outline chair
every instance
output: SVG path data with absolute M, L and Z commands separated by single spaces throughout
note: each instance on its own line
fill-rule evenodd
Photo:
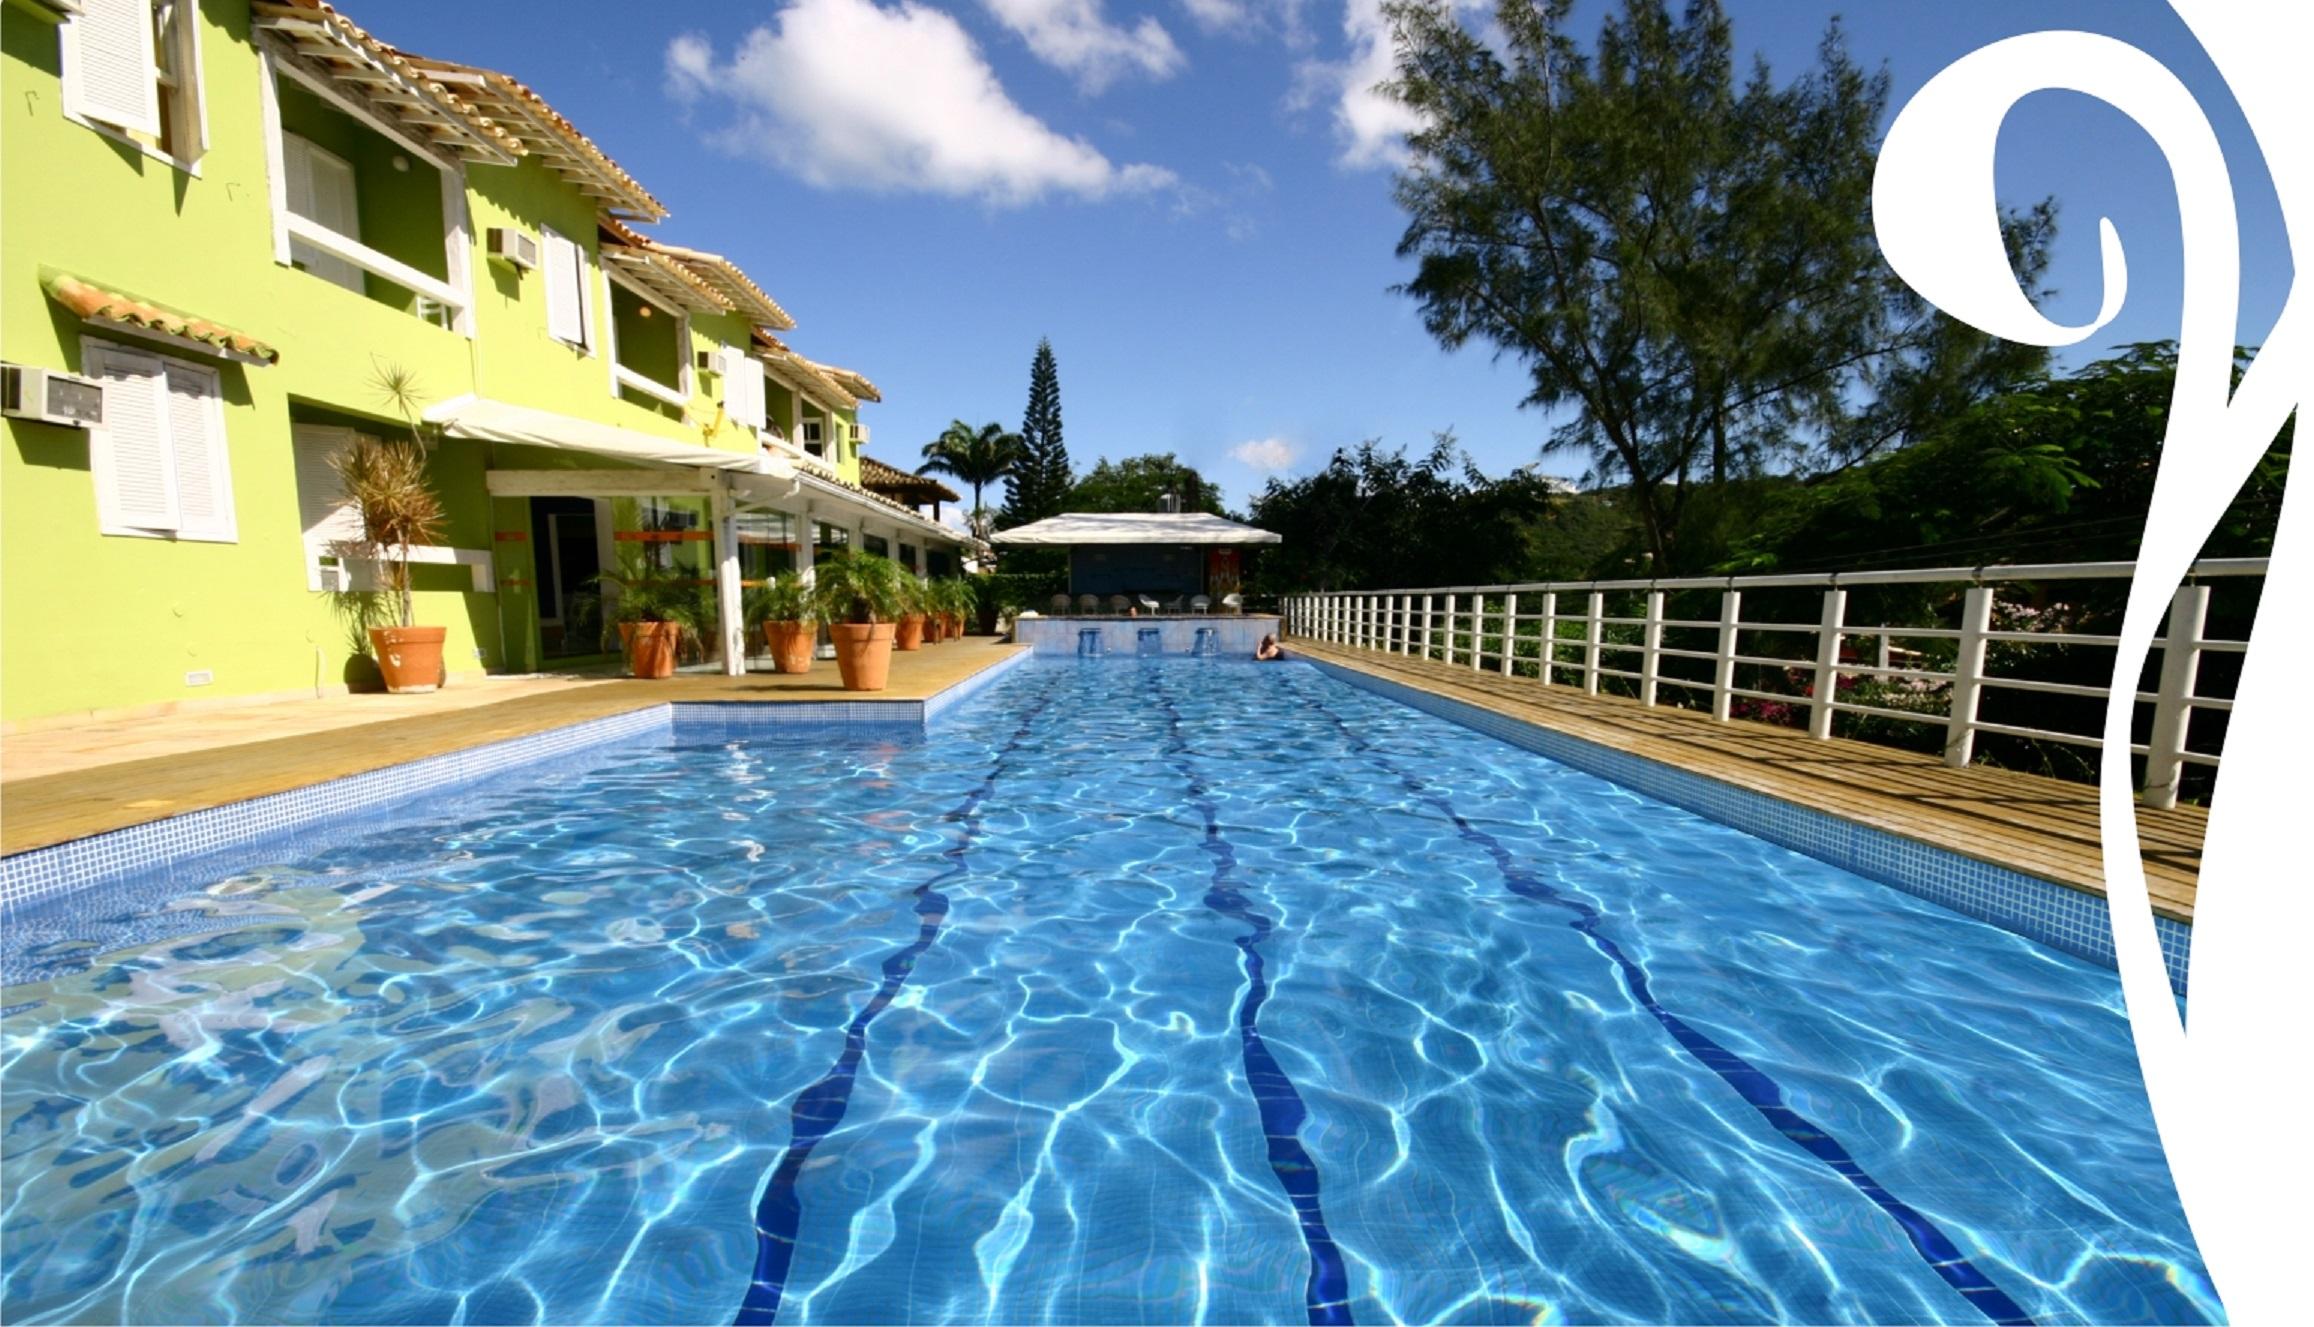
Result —
M 1137 596 L 1138 603 L 1145 612 L 1154 614 L 1160 610 L 1160 602 L 1148 594 L 1144 593 Z
M 1185 604 L 1182 596 L 1177 594 L 1167 598 L 1164 602 L 1162 611 L 1168 614 L 1178 615 L 1184 611 Z
M 1193 613 L 1204 614 L 1209 612 L 1211 602 L 1208 596 L 1200 594 L 1190 598 L 1190 608 Z
M 1052 596 L 1051 603 L 1052 612 L 1056 615 L 1067 615 L 1069 611 L 1071 602 L 1070 597 L 1065 593 L 1057 593 Z
M 1108 600 L 1108 611 L 1115 616 L 1125 616 L 1132 605 L 1123 594 L 1112 594 Z
M 1080 614 L 1089 616 L 1098 615 L 1102 611 L 1099 597 L 1089 593 L 1078 596 L 1078 607 Z
M 1243 600 L 1241 595 L 1237 593 L 1232 593 L 1223 597 L 1221 603 L 1225 612 L 1236 614 L 1243 612 Z

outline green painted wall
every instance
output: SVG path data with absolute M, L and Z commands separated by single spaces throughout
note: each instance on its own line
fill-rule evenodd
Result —
M 688 409 L 621 398 L 610 385 L 594 203 L 535 160 L 465 169 L 473 337 L 421 323 L 394 290 L 389 304 L 276 262 L 260 95 L 262 76 L 245 0 L 202 0 L 200 45 L 209 145 L 195 175 L 62 116 L 57 29 L 14 6 L 0 6 L 0 103 L 7 115 L 0 165 L 0 352 L 11 362 L 79 371 L 85 327 L 46 298 L 38 279 L 44 265 L 212 320 L 275 344 L 283 358 L 271 367 L 221 366 L 238 540 L 215 544 L 99 535 L 86 432 L 8 420 L 0 437 L 0 657 L 0 721 L 334 688 L 370 679 L 346 601 L 308 590 L 290 434 L 293 418 L 328 419 L 387 434 L 400 424 L 377 378 L 386 366 L 409 373 L 422 405 L 472 393 L 697 444 L 752 451 L 755 442 L 720 416 L 721 380 L 699 373 Z M 496 594 L 474 594 L 462 568 L 419 568 L 417 619 L 450 629 L 445 658 L 452 672 L 535 667 L 537 606 L 529 542 L 497 535 L 530 533 L 527 502 L 487 497 L 486 469 L 589 467 L 581 455 L 445 439 L 430 460 L 449 518 L 446 543 L 492 551 L 504 584 Z M 284 120 L 357 164 L 364 242 L 439 278 L 453 270 L 441 246 L 439 177 L 420 158 L 395 171 L 395 146 L 299 90 L 283 85 Z M 594 347 L 575 349 L 548 337 L 542 278 L 486 260 L 485 235 L 491 226 L 554 227 L 588 252 Z M 694 317 L 687 351 L 747 342 L 742 318 Z M 213 685 L 189 687 L 186 673 L 211 670 Z

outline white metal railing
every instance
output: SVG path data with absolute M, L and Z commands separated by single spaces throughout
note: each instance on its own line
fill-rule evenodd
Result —
M 1810 737 L 1830 738 L 1837 713 L 1943 727 L 1946 764 L 1968 766 L 1980 733 L 2099 748 L 2096 734 L 1989 721 L 1979 711 L 1988 688 L 2104 700 L 2110 687 L 1994 674 L 1986 668 L 1989 643 L 2114 648 L 2117 636 L 2055 630 L 1995 629 L 1995 585 L 2027 582 L 2127 580 L 2136 569 L 2130 561 L 1912 570 L 1414 588 L 1288 596 L 1282 603 L 1288 632 L 1310 639 L 1514 676 L 1529 665 L 1539 686 L 1568 682 L 1596 695 L 1603 677 L 1629 681 L 1641 704 L 1654 706 L 1666 686 L 1706 696 L 1713 720 L 1729 721 L 1737 698 L 1805 707 Z M 2213 578 L 2263 577 L 2265 558 L 2198 561 L 2173 597 L 2165 632 L 2153 642 L 2162 659 L 2156 689 L 2133 696 L 2152 710 L 2148 741 L 2130 748 L 2147 761 L 2139 798 L 2149 806 L 2174 806 L 2185 765 L 2218 766 L 2218 754 L 2188 749 L 2195 712 L 2231 710 L 2231 700 L 2196 691 L 2203 655 L 2245 651 L 2247 641 L 2204 638 Z M 1956 627 L 1849 622 L 1849 592 L 1876 585 L 1965 585 Z M 1842 678 L 1896 678 L 1950 690 L 1945 714 L 1846 702 L 1838 696 Z M 1750 620 L 1742 609 L 1746 590 L 1820 589 L 1822 610 L 1814 622 Z M 1746 665 L 1809 674 L 1804 695 L 1738 686 L 1738 669 Z M 1666 592 L 1708 590 L 1720 593 L 1717 620 L 1666 617 Z M 1759 653 L 1761 635 L 1808 636 L 1808 654 L 1783 657 Z M 1950 671 L 1923 667 L 1924 653 L 1899 642 L 1954 641 Z M 1665 633 L 1710 633 L 1712 649 L 1680 648 L 1665 644 Z M 1709 679 L 1665 672 L 1665 659 L 1709 663 Z M 1843 656 L 1846 642 L 1873 640 L 1872 662 Z M 1608 602 L 1637 596 L 1638 615 L 1608 613 Z M 1637 629 L 1637 640 L 1613 639 L 1610 628 Z

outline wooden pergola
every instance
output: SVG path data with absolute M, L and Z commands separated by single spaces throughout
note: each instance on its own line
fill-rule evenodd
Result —
M 961 501 L 961 495 L 936 479 L 904 471 L 863 454 L 859 458 L 861 486 L 912 507 L 931 505 L 933 519 L 939 520 L 941 502 L 956 503 Z

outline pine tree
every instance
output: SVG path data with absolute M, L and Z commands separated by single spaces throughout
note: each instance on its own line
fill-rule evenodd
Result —
M 1023 443 L 1021 460 L 1007 476 L 1003 524 L 1009 526 L 1024 524 L 1060 514 L 1074 479 L 1063 436 L 1057 363 L 1048 339 L 1040 339 L 1032 364 L 1029 397 L 1020 434 Z

